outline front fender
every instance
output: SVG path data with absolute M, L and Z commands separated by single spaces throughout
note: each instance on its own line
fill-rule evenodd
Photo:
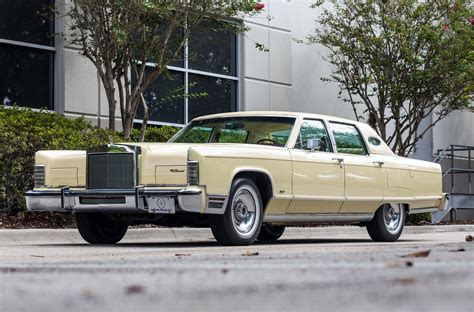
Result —
M 268 149 L 259 150 L 259 147 L 247 148 L 228 147 L 218 148 L 216 147 L 214 151 L 206 153 L 211 148 L 203 149 L 192 147 L 189 152 L 189 160 L 198 160 L 199 164 L 200 185 L 206 186 L 207 194 L 222 195 L 227 196 L 230 192 L 232 182 L 236 175 L 243 172 L 259 172 L 267 175 L 271 181 L 273 193 L 277 196 L 292 196 L 292 183 L 291 162 L 288 150 L 284 149 L 273 149 L 271 154 Z M 220 151 L 219 155 L 216 150 Z M 262 150 L 266 152 L 262 154 Z

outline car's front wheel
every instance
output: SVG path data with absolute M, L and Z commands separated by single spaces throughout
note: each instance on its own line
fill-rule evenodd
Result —
M 217 241 L 224 245 L 247 245 L 251 244 L 257 239 L 262 223 L 262 217 L 263 213 L 261 197 L 258 188 L 254 182 L 249 179 L 244 178 L 237 179 L 233 182 L 228 203 L 224 214 L 220 215 L 210 215 L 210 221 L 211 229 Z
M 380 242 L 392 242 L 397 240 L 400 236 L 402 232 L 404 226 L 405 220 L 405 211 L 403 205 L 399 204 L 385 204 L 376 211 L 373 219 L 367 223 L 367 230 L 369 234 L 373 241 Z
M 80 234 L 84 240 L 91 244 L 116 244 L 123 238 L 127 231 L 128 227 L 127 225 L 112 219 L 101 213 L 89 213 L 79 212 L 75 214 L 76 224 Z

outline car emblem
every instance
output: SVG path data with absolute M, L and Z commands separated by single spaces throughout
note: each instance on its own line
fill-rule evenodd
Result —
M 185 171 L 184 169 L 170 169 L 170 172 L 175 173 L 181 173 Z
M 162 209 L 165 208 L 166 204 L 166 203 L 165 199 L 161 198 L 157 201 L 158 208 Z

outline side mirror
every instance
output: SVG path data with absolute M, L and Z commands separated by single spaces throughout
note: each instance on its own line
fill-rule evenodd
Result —
M 307 148 L 311 150 L 312 151 L 319 150 L 321 146 L 321 140 L 319 139 L 312 138 L 307 140 L 307 145 L 306 143 Z

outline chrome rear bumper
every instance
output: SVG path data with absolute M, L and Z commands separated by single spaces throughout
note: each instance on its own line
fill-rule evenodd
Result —
M 87 211 L 94 212 L 149 212 L 147 201 L 150 197 L 171 197 L 175 199 L 175 205 L 178 210 L 190 212 L 201 212 L 203 204 L 203 195 L 201 189 L 166 189 L 148 188 L 140 187 L 133 190 L 92 190 L 63 188 L 59 190 L 33 190 L 29 191 L 25 194 L 27 209 L 30 211 L 41 211 L 64 212 L 79 211 L 83 212 Z

